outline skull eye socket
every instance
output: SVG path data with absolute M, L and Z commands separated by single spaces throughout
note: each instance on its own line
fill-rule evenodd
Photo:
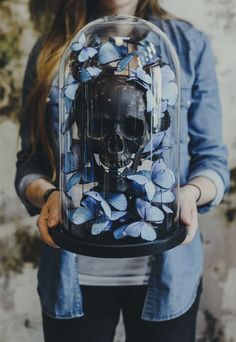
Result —
M 127 117 L 122 121 L 121 128 L 122 133 L 127 137 L 132 139 L 137 138 L 143 137 L 144 133 L 144 122 L 140 119 L 134 117 L 128 116 L 130 117 Z
M 89 119 L 88 130 L 88 136 L 91 138 L 97 139 L 101 139 L 105 137 L 109 132 L 111 129 L 111 123 L 109 119 L 105 117 L 91 117 L 90 121 Z

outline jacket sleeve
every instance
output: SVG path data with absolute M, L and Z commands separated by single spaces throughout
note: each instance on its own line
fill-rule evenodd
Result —
M 190 107 L 188 119 L 189 129 L 189 137 L 190 173 L 189 178 L 190 180 L 197 176 L 203 174 L 207 169 L 207 172 L 211 171 L 218 175 L 222 181 L 224 192 L 228 190 L 229 186 L 229 172 L 227 162 L 227 150 L 222 140 L 222 113 L 218 87 L 218 83 L 216 75 L 214 57 L 210 43 L 206 35 L 200 32 L 195 47 L 196 51 L 195 70 L 195 79 L 192 94 L 192 102 Z M 216 200 L 199 208 L 199 212 L 205 212 L 212 208 L 216 202 Z
M 26 114 L 22 121 L 21 121 L 19 134 L 21 139 L 21 146 L 20 150 L 17 154 L 16 168 L 15 181 L 15 188 L 18 195 L 25 207 L 29 214 L 33 216 L 39 213 L 40 209 L 36 207 L 28 201 L 25 195 L 25 189 L 28 184 L 32 181 L 38 178 L 42 178 L 50 179 L 51 173 L 50 164 L 44 152 L 41 144 L 39 143 L 35 151 L 31 157 L 30 155 L 31 151 L 30 132 L 30 125 L 31 119 L 30 115 L 26 113 Z M 31 51 L 28 61 L 24 77 L 22 92 L 22 105 L 24 105 L 30 90 L 34 83 L 36 79 L 36 67 L 37 57 L 43 40 L 39 39 Z

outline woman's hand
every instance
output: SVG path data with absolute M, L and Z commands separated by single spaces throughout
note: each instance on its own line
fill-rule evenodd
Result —
M 42 208 L 42 209 L 37 221 L 37 225 L 40 235 L 41 239 L 47 244 L 55 248 L 61 248 L 55 244 L 50 235 L 48 231 L 48 229 L 50 229 L 56 226 L 60 223 L 60 192 L 58 191 L 54 191 L 49 196 L 47 201 Z
M 193 239 L 195 235 L 198 228 L 198 218 L 197 205 L 196 201 L 199 196 L 198 190 L 192 186 L 188 185 L 186 185 L 180 188 L 180 194 L 179 198 L 180 202 L 180 220 L 187 228 L 187 235 L 183 243 L 184 244 L 190 243 Z

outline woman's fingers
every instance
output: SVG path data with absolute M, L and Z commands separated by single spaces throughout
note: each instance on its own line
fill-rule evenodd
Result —
M 197 211 L 193 211 L 195 212 L 192 212 L 192 220 L 191 224 L 187 226 L 187 235 L 183 243 L 183 244 L 187 244 L 191 242 L 194 238 L 195 235 L 198 228 L 198 220 Z
M 53 247 L 58 248 L 58 247 L 54 242 L 51 237 L 48 231 L 48 211 L 46 207 L 44 205 L 44 207 L 41 211 L 40 216 L 39 216 L 37 221 L 37 225 L 40 235 L 41 238 L 44 242 Z
M 57 205 L 52 205 L 49 210 L 48 223 L 48 227 L 51 228 L 57 226 L 60 222 L 60 213 Z
M 193 239 L 195 235 L 198 228 L 198 217 L 196 201 L 193 195 L 192 190 L 190 187 L 182 187 L 180 193 L 180 220 L 187 228 L 187 235 L 183 243 L 184 244 L 190 243 Z

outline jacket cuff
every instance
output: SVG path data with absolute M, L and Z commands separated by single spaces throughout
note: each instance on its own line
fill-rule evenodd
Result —
M 49 180 L 51 179 L 42 174 L 34 173 L 30 174 L 28 174 L 23 177 L 18 184 L 17 189 L 18 194 L 27 211 L 30 215 L 30 216 L 34 216 L 40 213 L 41 209 L 33 205 L 27 198 L 25 194 L 26 187 L 33 181 L 38 179 L 43 178 Z
M 190 181 L 194 179 L 196 177 L 201 177 L 199 176 L 205 177 L 209 179 L 214 183 L 216 188 L 216 193 L 217 191 L 215 198 L 210 202 L 206 204 L 199 207 L 198 206 L 198 211 L 201 213 L 207 212 L 219 204 L 222 200 L 224 196 L 225 190 L 225 186 L 223 181 L 220 175 L 214 170 L 210 169 L 206 169 L 191 174 L 191 175 L 189 179 Z

